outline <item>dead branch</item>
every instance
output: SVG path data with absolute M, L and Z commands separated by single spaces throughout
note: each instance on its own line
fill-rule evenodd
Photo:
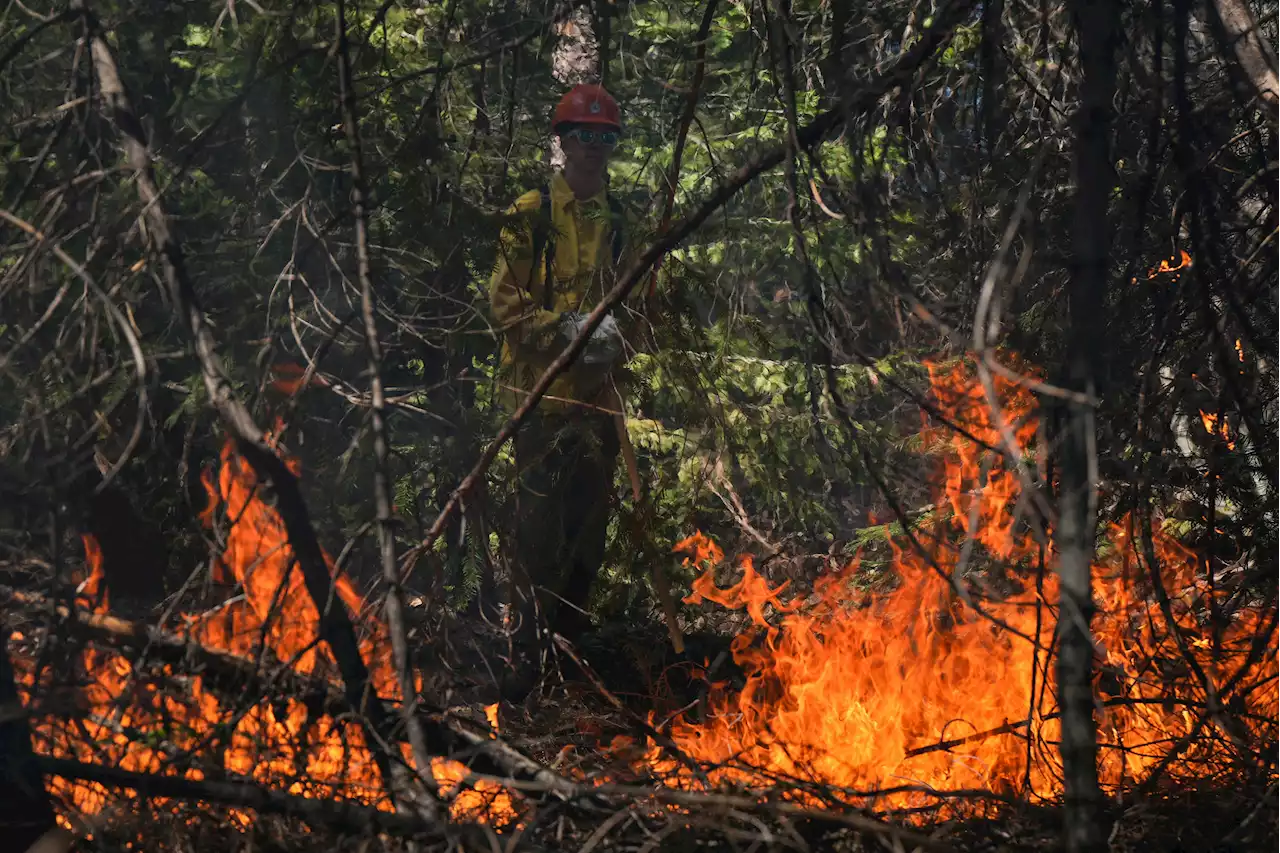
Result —
M 1058 557 L 1060 583 L 1059 644 L 1057 689 L 1062 717 L 1061 753 L 1064 782 L 1064 848 L 1067 853 L 1097 853 L 1106 849 L 1097 761 L 1097 729 L 1094 717 L 1094 648 L 1090 621 L 1096 609 L 1092 597 L 1092 573 L 1098 518 L 1097 430 L 1094 406 L 1071 400 L 1060 418 L 1061 463 L 1059 467 L 1058 516 L 1053 538 Z M 1116 51 L 1121 32 L 1119 6 L 1108 4 L 1104 8 L 1079 0 L 1071 6 L 1082 72 L 1081 101 L 1075 118 L 1074 159 L 1075 196 L 1072 224 L 1072 254 L 1067 342 L 1063 374 L 1065 386 L 1081 394 L 1094 395 L 1104 341 L 1098 308 L 1106 299 L 1109 247 L 1107 192 L 1112 180 L 1111 129 L 1116 77 Z
M 279 516 L 284 524 L 308 592 L 320 616 L 320 635 L 330 648 L 337 663 L 351 708 L 367 720 L 371 744 L 391 739 L 387 710 L 370 688 L 368 668 L 362 658 L 350 616 L 338 600 L 296 477 L 273 449 L 236 392 L 220 360 L 212 330 L 201 307 L 186 265 L 182 246 L 174 231 L 153 172 L 145 131 L 129 99 L 111 50 L 86 0 L 73 0 L 72 8 L 83 12 L 94 70 L 107 116 L 119 131 L 122 150 L 135 175 L 148 242 L 160 261 L 165 283 L 178 316 L 191 337 L 210 401 L 236 442 L 239 453 L 248 461 L 257 476 L 275 491 Z M 384 780 L 391 781 L 391 758 L 375 746 L 374 755 Z
M 606 315 L 629 295 L 633 288 L 658 260 L 696 231 L 713 214 L 762 173 L 779 165 L 789 149 L 784 145 L 774 147 L 751 159 L 728 178 L 691 214 L 674 226 L 643 253 L 590 313 L 575 339 L 544 371 L 526 397 L 449 498 L 421 543 L 408 551 L 401 565 L 402 580 L 411 571 L 418 558 L 433 547 L 462 500 L 476 485 L 502 448 L 538 404 L 554 380 L 572 365 Z M 841 106 L 821 114 L 797 133 L 799 144 L 807 149 L 822 141 L 844 121 L 871 108 L 896 87 L 906 84 L 925 62 L 950 41 L 954 27 L 974 5 L 974 0 L 953 0 L 941 7 L 933 17 L 934 24 L 883 73 L 845 97 Z
M 76 17 L 80 12 L 73 7 L 43 19 L 14 41 L 0 58 L 0 70 L 4 69 L 9 63 L 24 50 L 26 46 L 42 33 L 45 29 Z
M 166 663 L 187 666 L 213 684 L 240 692 L 259 691 L 264 699 L 283 693 L 321 710 L 339 710 L 346 707 L 345 701 L 339 692 L 291 670 L 268 673 L 263 671 L 250 659 L 209 648 L 153 626 L 58 603 L 38 593 L 0 586 L 0 599 L 8 608 L 16 605 L 57 617 L 61 627 L 76 635 L 97 641 L 113 648 L 133 651 Z
M 717 5 L 717 0 L 708 0 L 695 38 L 696 50 L 694 72 L 679 124 L 673 150 L 672 161 L 666 177 L 667 191 L 658 233 L 664 236 L 669 226 L 674 207 L 683 153 L 689 128 L 693 122 L 705 72 L 707 44 Z M 656 289 L 657 273 L 656 267 L 651 273 L 648 297 L 652 298 Z
M 917 831 L 901 827 L 857 813 L 807 807 L 793 803 L 762 800 L 748 796 L 714 793 L 697 793 L 666 789 L 658 789 L 651 792 L 653 799 L 665 803 L 702 809 L 726 808 L 754 814 L 807 819 L 816 823 L 843 827 L 897 841 L 911 849 L 930 851 L 937 853 L 956 853 L 953 846 Z M 601 786 L 602 791 L 612 794 L 635 789 L 622 786 Z
M 386 403 L 381 373 L 383 356 L 378 335 L 370 263 L 363 155 L 352 80 L 344 0 L 338 0 L 336 14 L 338 73 L 341 108 L 347 141 L 350 148 L 351 194 L 355 226 L 357 273 L 370 379 L 370 421 L 375 459 L 374 492 L 379 550 L 386 588 L 384 607 L 395 667 L 402 698 L 400 709 L 419 776 L 435 789 L 423 729 L 415 714 L 417 695 L 409 654 L 403 602 L 396 561 L 392 503 L 392 485 L 389 470 L 389 443 L 385 409 Z M 435 817 L 439 811 L 429 799 L 414 804 L 424 810 L 427 816 Z
M 99 783 L 108 787 L 130 789 L 145 797 L 160 797 L 198 801 L 253 809 L 258 812 L 293 817 L 310 824 L 353 833 L 381 831 L 440 838 L 446 835 L 446 824 L 426 821 L 420 817 L 381 810 L 348 802 L 292 796 L 254 782 L 230 777 L 225 780 L 199 780 L 134 772 L 112 767 L 47 756 L 37 756 L 34 763 L 44 774 Z
M 702 767 L 691 758 L 669 737 L 648 723 L 644 718 L 628 707 L 609 690 L 591 667 L 578 655 L 569 642 L 559 635 L 555 635 L 554 639 L 558 647 L 574 661 L 596 690 L 613 708 L 626 716 L 636 726 L 694 773 L 703 784 L 709 787 L 710 782 Z

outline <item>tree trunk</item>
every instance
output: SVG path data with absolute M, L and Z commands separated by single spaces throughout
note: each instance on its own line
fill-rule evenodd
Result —
M 1262 32 L 1256 20 L 1243 0 L 1209 0 L 1212 27 L 1225 54 L 1234 55 L 1241 73 L 1268 107 L 1274 108 L 1280 101 L 1280 84 L 1274 62 L 1275 53 Z
M 1093 651 L 1090 622 L 1094 609 L 1091 594 L 1091 566 L 1095 551 L 1097 462 L 1094 408 L 1086 402 L 1066 402 L 1060 436 L 1061 460 L 1058 528 L 1055 534 L 1061 584 L 1059 624 L 1058 692 L 1062 719 L 1061 749 L 1065 788 L 1064 849 L 1069 853 L 1101 853 L 1106 850 L 1096 761 L 1097 751 L 1092 681 Z M 1064 381 L 1072 389 L 1094 398 L 1105 336 L 1101 321 L 1104 314 L 1108 253 L 1107 202 L 1112 180 L 1109 144 L 1112 99 L 1115 87 L 1115 50 L 1119 29 L 1119 6 L 1109 0 L 1074 0 L 1072 7 L 1082 64 L 1081 105 L 1075 117 L 1075 200 L 1069 307 L 1069 324 Z
M 611 21 L 614 5 L 612 0 L 595 0 L 593 21 L 595 26 L 597 65 L 597 81 L 607 89 L 609 81 L 609 59 L 612 34 Z
M 0 827 L 4 848 L 18 851 L 39 850 L 67 850 L 69 836 L 57 827 L 41 773 L 32 760 L 31 736 L 25 709 L 18 694 L 13 671 L 5 648 L 10 632 L 6 626 L 0 625 Z
M 552 54 L 552 75 L 565 88 L 581 83 L 596 82 L 600 80 L 600 52 L 592 22 L 592 14 L 586 6 L 578 6 L 572 14 L 557 25 L 559 37 Z M 564 166 L 564 157 L 557 138 L 553 136 L 550 155 L 552 167 L 558 169 Z

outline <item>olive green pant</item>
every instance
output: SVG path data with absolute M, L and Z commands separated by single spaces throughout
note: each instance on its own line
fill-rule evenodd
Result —
M 539 627 L 573 640 L 588 624 L 584 611 L 603 560 L 620 442 L 611 416 L 593 413 L 568 415 L 534 415 L 523 424 L 515 439 L 518 481 L 513 611 L 516 643 L 526 651 L 524 667 L 532 662 L 527 654 L 538 646 Z

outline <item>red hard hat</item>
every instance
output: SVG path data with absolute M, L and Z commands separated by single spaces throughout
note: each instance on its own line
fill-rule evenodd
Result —
M 592 124 L 609 126 L 621 131 L 620 112 L 617 102 L 602 86 L 594 84 L 578 84 L 562 97 L 555 109 L 552 123 L 553 131 L 564 124 Z

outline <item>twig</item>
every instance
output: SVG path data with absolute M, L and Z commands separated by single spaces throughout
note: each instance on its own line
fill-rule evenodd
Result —
M 73 7 L 39 21 L 11 44 L 0 59 L 0 70 L 4 69 L 12 59 L 16 57 L 27 45 L 46 29 L 61 22 L 73 19 L 81 13 Z
M 608 689 L 590 666 L 578 656 L 570 643 L 558 634 L 553 637 L 556 645 L 574 661 L 599 693 L 617 710 L 625 715 L 646 734 L 693 772 L 706 787 L 710 788 L 711 784 L 703 769 L 691 758 L 669 737 L 656 729 L 645 720 L 629 708 Z
M 691 793 L 668 789 L 657 789 L 652 792 L 652 798 L 662 802 L 702 809 L 719 807 L 735 809 L 754 814 L 770 814 L 811 820 L 818 823 L 834 824 L 896 840 L 916 848 L 937 853 L 954 853 L 955 847 L 921 833 L 853 812 L 842 812 L 807 807 L 788 802 L 764 801 L 745 796 L 713 793 Z M 601 786 L 602 791 L 612 793 L 616 786 Z
M 347 707 L 341 693 L 326 684 L 288 670 L 264 674 L 249 658 L 209 648 L 185 638 L 145 624 L 58 603 L 38 593 L 0 586 L 0 599 L 8 608 L 17 605 L 53 615 L 62 621 L 59 629 L 97 640 L 114 648 L 149 653 L 162 662 L 188 666 L 202 674 L 209 683 L 223 686 L 238 693 L 259 693 L 264 702 L 277 694 L 278 689 L 318 710 L 340 710 Z
M 370 415 L 374 457 L 374 495 L 380 560 L 386 587 L 384 609 L 402 699 L 400 709 L 418 774 L 434 791 L 437 787 L 431 775 L 431 765 L 421 724 L 416 717 L 417 693 L 409 656 L 402 592 L 397 569 L 393 526 L 392 487 L 389 471 L 389 443 L 385 409 L 385 394 L 381 376 L 382 348 L 378 335 L 370 264 L 363 155 L 351 75 L 345 1 L 338 0 L 336 14 L 338 79 L 343 122 L 350 151 L 351 193 L 355 227 L 357 273 L 370 379 Z M 438 815 L 437 804 L 425 799 L 414 804 L 432 818 Z
M 48 244 L 55 256 L 84 282 L 87 289 L 93 292 L 103 303 L 105 309 L 128 343 L 135 366 L 137 381 L 137 410 L 134 426 L 124 448 L 118 458 L 104 472 L 94 492 L 99 493 L 111 483 L 131 457 L 142 435 L 148 404 L 146 359 L 134 328 L 86 269 L 36 227 L 6 210 L 0 209 L 0 217 L 31 235 L 40 244 Z
M 554 10 L 550 21 L 540 21 L 527 33 L 491 48 L 470 55 L 454 62 L 444 62 L 397 77 L 371 92 L 370 96 L 375 96 L 392 88 L 427 76 L 446 74 L 461 68 L 478 65 L 493 57 L 506 52 L 519 49 L 545 31 L 545 23 L 557 24 L 578 8 L 587 4 L 588 0 L 574 0 L 566 3 Z
M 775 146 L 752 159 L 736 171 L 692 213 L 655 242 L 639 257 L 586 318 L 578 335 L 543 372 L 525 400 L 512 415 L 447 501 L 421 543 L 407 552 L 401 566 L 402 580 L 410 572 L 420 555 L 430 550 L 443 532 L 462 499 L 473 489 L 503 447 L 537 405 L 556 378 L 571 366 L 606 315 L 625 298 L 656 261 L 691 235 L 712 215 L 759 175 L 781 163 L 788 150 L 786 146 Z M 904 85 L 931 56 L 951 39 L 953 26 L 974 6 L 974 0 L 953 0 L 938 9 L 934 16 L 934 25 L 909 49 L 900 54 L 890 69 L 849 95 L 840 107 L 823 113 L 798 133 L 800 144 L 808 148 L 819 143 L 849 117 L 869 109 L 897 86 Z

